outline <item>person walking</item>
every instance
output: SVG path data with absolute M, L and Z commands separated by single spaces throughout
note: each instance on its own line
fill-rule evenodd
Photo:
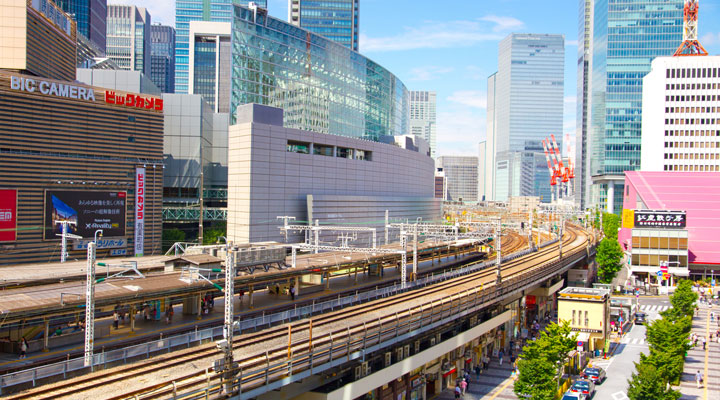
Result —
M 295 287 L 293 286 L 292 285 L 289 289 L 289 293 L 291 297 L 291 300 L 294 301 L 295 299 Z
M 703 335 L 702 340 L 703 350 L 706 350 L 706 337 L 704 336 Z
M 464 378 L 460 383 L 460 386 L 462 391 L 462 395 L 464 396 L 466 392 L 467 388 L 467 382 Z
M 476 377 L 479 381 L 480 378 L 481 370 L 480 364 L 476 365 L 474 370 L 476 375 Z
M 18 358 L 22 359 L 26 358 L 26 354 L 29 346 L 27 341 L 24 337 L 21 339 L 20 346 L 20 357 Z
M 468 371 L 466 370 L 465 369 L 464 375 L 464 379 L 466 383 L 466 389 L 469 389 L 470 381 L 470 375 Z
M 114 327 L 116 330 L 119 329 L 119 314 L 117 310 L 117 308 L 113 313 L 113 323 Z
M 502 349 L 500 349 L 498 354 L 499 358 L 499 365 L 501 365 L 503 364 L 504 350 Z
M 701 388 L 702 387 L 703 379 L 703 374 L 698 370 L 695 376 L 695 379 L 697 384 L 697 388 Z
M 171 305 L 168 305 L 168 306 L 165 312 L 166 324 L 171 324 L 172 318 L 172 317 L 174 313 L 173 309 Z

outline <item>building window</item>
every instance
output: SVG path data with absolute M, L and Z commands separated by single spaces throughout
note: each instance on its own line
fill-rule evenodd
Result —
M 309 154 L 309 152 L 310 144 L 305 142 L 289 141 L 288 140 L 287 147 L 287 152 L 291 152 L 305 154 Z
M 575 325 L 576 323 L 576 312 L 574 309 L 572 312 L 572 325 Z
M 332 157 L 334 154 L 333 148 L 334 147 L 315 143 L 313 146 L 313 154 L 316 155 L 328 156 Z
M 349 159 L 352 159 L 353 155 L 353 149 L 338 147 L 337 150 L 337 157 Z
M 588 327 L 589 325 L 589 320 L 588 311 L 585 311 L 585 327 Z
M 355 149 L 355 159 L 360 160 L 372 161 L 371 160 L 372 153 L 371 151 L 361 150 L 357 149 L 356 151 Z

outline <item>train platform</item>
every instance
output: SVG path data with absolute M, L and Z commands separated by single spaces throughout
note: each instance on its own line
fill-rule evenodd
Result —
M 170 324 L 166 323 L 164 314 L 147 321 L 142 313 L 135 314 L 134 332 L 129 317 L 120 321 L 118 329 L 113 328 L 112 316 L 96 320 L 95 353 L 102 352 L 105 347 L 116 347 L 122 344 L 128 345 L 169 336 L 194 329 L 220 325 L 223 319 L 223 298 L 219 297 L 214 300 L 214 308 L 207 314 L 183 314 L 182 305 L 174 305 L 174 315 Z M 287 292 L 279 294 L 270 293 L 267 289 L 254 291 L 251 306 L 249 293 L 245 292 L 241 299 L 236 292 L 235 314 L 237 318 L 243 318 L 280 308 L 289 308 L 296 304 L 308 304 L 316 300 L 325 299 L 341 293 L 345 293 L 391 282 L 399 278 L 400 273 L 399 268 L 388 267 L 384 269 L 383 277 L 372 276 L 366 273 L 351 274 L 331 277 L 328 290 L 324 284 L 301 288 L 294 301 Z M 53 336 L 50 340 L 49 351 L 30 351 L 26 358 L 20 359 L 17 353 L 0 353 L 0 375 L 5 371 L 21 369 L 47 362 L 57 361 L 69 357 L 73 358 L 80 356 L 84 348 L 82 339 L 74 344 L 53 346 Z M 449 255 L 439 259 L 418 262 L 418 272 L 428 271 L 434 268 L 442 268 L 470 258 L 472 254 L 465 256 Z M 66 327 L 63 335 L 70 334 L 82 337 L 82 333 L 73 327 Z M 49 332 L 56 330 L 54 325 Z M 98 332 L 105 333 L 98 337 Z M 412 268 L 410 263 L 408 270 Z

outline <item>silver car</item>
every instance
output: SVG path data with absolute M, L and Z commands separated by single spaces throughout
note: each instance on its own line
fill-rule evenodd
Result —
M 589 380 L 596 384 L 602 383 L 606 378 L 606 372 L 602 368 L 596 367 L 589 367 L 584 370 L 581 375 L 581 378 Z
M 577 380 L 573 384 L 569 390 L 574 393 L 578 393 L 586 395 L 588 399 L 593 398 L 595 391 L 595 385 L 592 381 L 588 380 Z

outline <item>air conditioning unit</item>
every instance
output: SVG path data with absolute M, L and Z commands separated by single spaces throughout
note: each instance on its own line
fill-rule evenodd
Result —
M 403 348 L 404 357 L 402 358 L 406 358 L 410 357 L 410 345 L 408 344 L 409 345 L 405 345 Z
M 414 353 L 416 354 L 420 352 L 420 341 L 418 340 L 414 342 Z
M 391 352 L 386 352 L 385 355 L 385 367 L 389 367 L 392 363 L 392 357 Z
M 363 362 L 362 365 L 363 375 L 365 376 L 369 376 L 367 375 L 371 374 L 371 368 L 369 362 Z
M 396 349 L 396 357 L 397 361 L 399 361 L 403 360 L 404 356 L 403 355 L 403 348 L 401 347 Z
M 430 345 L 431 347 L 436 345 L 436 339 L 437 338 L 433 337 L 431 338 L 430 339 Z
M 359 365 L 354 368 L 354 379 L 357 380 L 358 380 L 364 377 L 362 365 Z

